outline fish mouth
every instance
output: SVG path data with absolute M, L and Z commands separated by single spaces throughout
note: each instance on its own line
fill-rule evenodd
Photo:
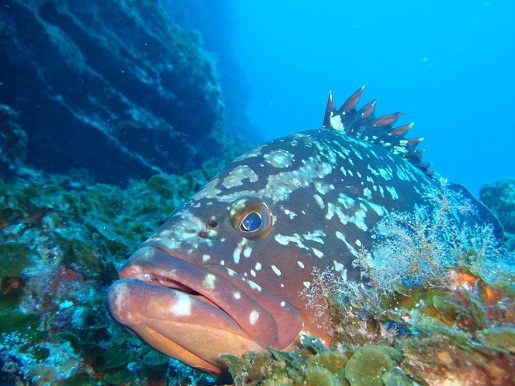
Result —
M 116 320 L 157 349 L 193 367 L 199 368 L 216 375 L 226 375 L 227 364 L 218 356 L 223 353 L 240 355 L 248 351 L 262 351 L 264 346 L 272 346 L 281 349 L 289 345 L 297 337 L 302 325 L 302 318 L 298 310 L 270 292 L 221 265 L 198 266 L 156 246 L 144 246 L 133 254 L 120 273 L 121 280 L 116 281 L 109 290 L 108 303 L 111 314 Z M 298 326 L 298 332 L 293 327 Z

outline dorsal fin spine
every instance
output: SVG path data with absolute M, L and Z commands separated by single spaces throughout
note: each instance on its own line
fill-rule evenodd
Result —
M 434 175 L 433 171 L 428 170 L 431 164 L 427 162 L 423 162 L 422 158 L 424 151 L 415 149 L 424 138 L 405 138 L 404 135 L 413 127 L 413 123 L 407 124 L 394 128 L 392 127 L 398 119 L 403 113 L 402 112 L 392 113 L 376 118 L 374 116 L 376 100 L 372 100 L 356 111 L 356 106 L 360 99 L 364 89 L 364 85 L 352 94 L 344 103 L 337 112 L 336 110 L 332 94 L 330 91 L 324 116 L 323 127 L 343 131 L 348 135 L 380 146 L 405 159 L 430 177 Z

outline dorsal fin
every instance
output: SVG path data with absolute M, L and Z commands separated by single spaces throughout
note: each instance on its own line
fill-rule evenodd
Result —
M 376 100 L 370 101 L 358 110 L 355 109 L 365 87 L 363 86 L 351 95 L 338 110 L 336 110 L 331 91 L 330 93 L 324 116 L 323 127 L 342 131 L 351 136 L 383 147 L 407 160 L 427 175 L 431 176 L 435 173 L 429 170 L 430 163 L 422 161 L 423 150 L 417 150 L 416 147 L 424 138 L 405 138 L 404 135 L 412 128 L 413 123 L 396 127 L 392 127 L 403 112 L 394 113 L 376 118 L 374 114 Z

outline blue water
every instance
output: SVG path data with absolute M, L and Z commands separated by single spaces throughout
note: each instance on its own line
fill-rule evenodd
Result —
M 416 122 L 411 135 L 426 138 L 419 147 L 426 149 L 425 160 L 433 162 L 433 169 L 453 182 L 463 183 L 477 196 L 480 185 L 515 175 L 515 109 L 513 104 L 515 92 L 515 30 L 514 26 L 515 4 L 514 0 L 488 1 L 465 0 L 341 1 L 332 0 L 306 1 L 236 0 L 234 4 L 237 29 L 234 35 L 234 46 L 253 93 L 247 112 L 251 120 L 263 129 L 268 139 L 320 126 L 328 93 L 332 91 L 337 104 L 342 103 L 355 90 L 366 84 L 362 103 L 378 97 L 377 115 L 400 111 L 406 112 L 398 123 Z

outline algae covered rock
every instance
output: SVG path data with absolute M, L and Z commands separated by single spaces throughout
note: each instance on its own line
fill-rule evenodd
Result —
M 345 367 L 345 376 L 352 386 L 382 386 L 383 384 L 382 378 L 385 374 L 393 369 L 394 364 L 387 352 L 380 347 L 376 346 L 364 346 L 356 351 L 349 360 Z
M 68 378 L 67 384 L 97 384 L 101 378 L 106 384 L 147 384 L 170 377 L 194 380 L 199 384 L 210 384 L 209 377 L 176 363 L 170 366 L 170 359 L 145 345 L 124 330 L 110 318 L 105 301 L 107 289 L 117 275 L 117 268 L 125 261 L 130 250 L 134 249 L 181 201 L 192 194 L 197 185 L 205 182 L 216 169 L 208 169 L 181 176 L 162 176 L 151 181 L 136 181 L 127 189 L 101 184 L 85 185 L 83 181 L 56 175 L 47 175 L 26 169 L 30 178 L 15 176 L 0 183 L 0 277 L 1 281 L 0 300 L 0 364 L 9 372 L 0 372 L 0 384 L 17 384 L 40 383 L 57 384 Z
M 511 178 L 506 178 L 500 180 L 495 183 L 482 186 L 480 190 L 480 199 L 496 216 L 500 221 L 506 233 L 515 234 L 515 179 Z M 512 250 L 515 245 L 515 242 L 512 241 Z
M 306 369 L 304 376 L 304 378 L 308 386 L 338 386 L 339 383 L 336 377 L 327 369 L 323 367 L 319 366 L 311 366 Z

